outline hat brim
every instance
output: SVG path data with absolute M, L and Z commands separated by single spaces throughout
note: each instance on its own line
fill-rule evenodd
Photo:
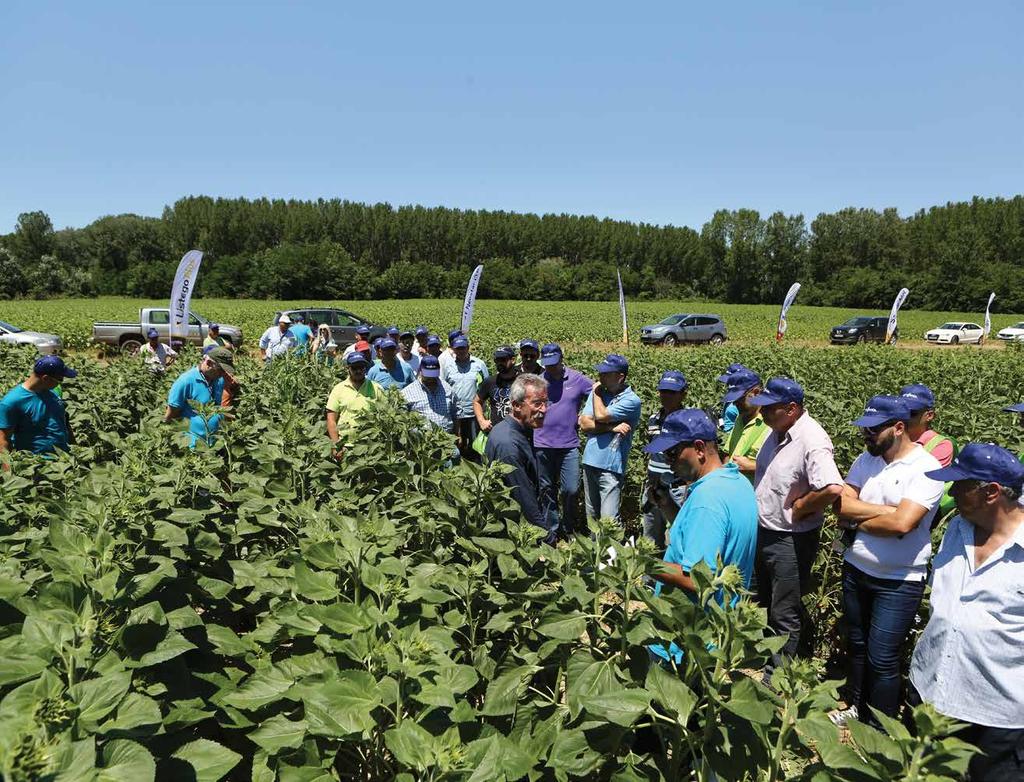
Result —
M 723 401 L 727 403 L 732 403 L 737 401 L 743 397 L 753 386 L 746 388 L 737 388 L 728 390 L 723 396 Z
M 657 391 L 668 391 L 677 392 L 686 390 L 687 386 L 683 384 L 658 382 Z
M 423 377 L 432 378 L 439 378 L 441 373 L 440 369 L 422 368 L 421 366 L 420 372 Z
M 1011 405 L 1003 408 L 1003 411 L 1008 412 L 1014 412 L 1019 413 L 1024 412 L 1024 402 Z
M 227 372 L 234 375 L 235 369 L 234 365 L 229 362 L 222 360 L 211 359 L 210 360 L 215 364 L 222 370 Z
M 969 479 L 972 477 L 959 466 L 950 464 L 952 465 L 925 473 L 925 476 L 930 479 L 942 482 L 948 482 Z
M 78 373 L 77 371 L 67 367 L 65 367 L 62 372 L 56 373 L 42 373 L 46 376 L 61 378 L 70 379 L 77 377 Z
M 767 406 L 775 404 L 783 403 L 788 401 L 770 393 L 763 392 L 753 396 L 748 400 L 750 404 L 757 406 Z
M 560 353 L 555 355 L 543 356 L 540 359 L 540 364 L 544 366 L 548 367 L 556 365 L 564 359 Z
M 725 373 L 717 376 L 716 381 L 720 383 L 727 383 L 731 375 L 729 373 Z
M 629 367 L 622 367 L 610 365 L 606 363 L 602 363 L 594 366 L 594 371 L 598 373 L 607 373 L 611 372 L 618 373 L 625 373 Z
M 899 420 L 887 415 L 863 415 L 852 422 L 853 426 L 861 428 L 871 428 L 890 421 Z
M 685 438 L 674 434 L 659 434 L 644 448 L 644 452 L 650 454 L 660 454 L 680 443 L 686 441 Z

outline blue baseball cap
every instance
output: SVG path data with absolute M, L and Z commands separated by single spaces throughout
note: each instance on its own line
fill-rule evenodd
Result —
M 442 344 L 439 336 L 435 334 L 430 334 L 425 342 L 429 346 L 439 346 Z
M 379 343 L 378 350 L 397 349 L 397 343 L 394 339 L 390 337 L 383 338 Z
M 948 467 L 928 472 L 926 476 L 931 479 L 944 482 L 962 480 L 978 480 L 997 483 L 1020 491 L 1024 483 L 1024 466 L 1012 452 L 992 443 L 969 443 L 961 450 Z
M 935 405 L 935 401 L 934 394 L 929 387 L 921 384 L 911 384 L 900 389 L 900 395 L 903 399 L 912 413 L 921 411 L 934 409 Z
M 746 366 L 740 363 L 732 363 L 726 368 L 725 372 L 716 378 L 717 382 L 727 383 L 730 376 L 734 373 L 740 370 L 747 370 Z
M 458 336 L 463 336 L 461 329 L 453 329 L 448 334 L 448 340 L 450 345 Z
M 404 339 L 407 337 L 414 337 L 413 331 L 409 330 L 403 330 L 400 334 L 400 339 Z
M 469 348 L 469 342 L 467 338 L 463 335 L 459 335 L 454 338 L 451 343 L 451 348 Z
M 429 330 L 425 326 L 419 325 L 421 326 L 417 326 L 414 332 L 414 336 L 426 336 L 429 334 Z
M 396 337 L 400 335 L 400 329 L 396 326 L 392 325 L 387 329 L 387 333 L 389 336 Z
M 65 378 L 73 378 L 77 376 L 77 371 L 66 366 L 64 362 L 59 356 L 53 355 L 48 355 L 38 359 L 34 364 L 33 370 L 35 375 Z
M 147 338 L 151 339 L 159 337 L 159 332 L 154 328 L 150 328 L 147 333 Z
M 864 409 L 864 415 L 852 422 L 854 426 L 868 428 L 892 421 L 910 421 L 911 411 L 905 400 L 901 396 L 885 395 L 876 395 L 870 399 Z
M 540 351 L 540 364 L 546 367 L 554 366 L 561 362 L 563 358 L 562 350 L 559 344 L 555 343 L 546 343 Z
M 654 438 L 644 451 L 651 454 L 661 453 L 682 442 L 693 442 L 699 440 L 706 442 L 713 443 L 717 441 L 717 433 L 715 425 L 703 410 L 692 408 L 685 408 L 671 413 L 666 417 L 662 425 L 660 434 Z
M 749 403 L 758 406 L 765 406 L 782 403 L 793 403 L 802 404 L 804 400 L 804 390 L 799 384 L 789 378 L 777 377 L 769 380 L 761 393 L 750 398 Z
M 533 339 L 528 338 L 526 339 L 522 339 L 519 344 L 520 351 L 525 348 L 531 348 L 534 350 L 540 351 L 539 345 L 537 341 Z
M 1024 403 L 1018 403 L 1003 408 L 1003 411 L 1020 413 L 1024 412 Z
M 379 349 L 380 345 L 385 338 L 380 336 L 378 336 L 373 340 L 372 345 L 375 349 Z
M 748 369 L 744 368 L 736 371 L 728 376 L 727 387 L 727 391 L 723 397 L 723 402 L 727 404 L 735 402 L 741 398 L 754 387 L 762 385 L 762 378 L 756 373 Z
M 517 355 L 515 349 L 509 345 L 500 345 L 493 352 L 493 357 L 496 359 L 504 359 L 513 358 Z
M 207 328 L 211 331 L 219 331 L 221 326 L 217 323 L 210 323 Z
M 595 372 L 600 373 L 611 372 L 624 373 L 628 372 L 629 365 L 627 359 L 623 356 L 619 354 L 608 354 L 603 362 L 595 366 Z
M 667 370 L 662 373 L 656 389 L 661 390 L 677 392 L 686 390 L 688 387 L 688 383 L 683 373 L 677 370 Z
M 362 324 L 356 327 L 356 333 L 362 335 L 366 335 L 370 334 L 371 330 L 370 325 Z
M 361 351 L 354 351 L 346 356 L 346 363 L 349 365 L 353 365 L 358 363 L 369 364 L 369 361 Z
M 422 376 L 430 378 L 438 378 L 440 375 L 440 364 L 439 360 L 436 356 L 429 355 L 421 357 L 419 369 Z
M 300 323 L 304 321 L 304 315 L 301 313 L 295 313 L 293 316 L 293 320 L 300 322 Z

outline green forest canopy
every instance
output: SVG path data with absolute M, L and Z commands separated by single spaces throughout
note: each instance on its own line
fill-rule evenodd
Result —
M 699 232 L 687 227 L 661 226 L 591 217 L 364 204 L 339 200 L 297 201 L 189 196 L 166 208 L 159 219 L 126 214 L 104 217 L 83 228 L 55 231 L 48 216 L 40 211 L 21 214 L 14 232 L 0 237 L 0 298 L 101 295 L 166 296 L 178 259 L 190 248 L 206 252 L 196 295 L 259 298 L 371 299 L 461 296 L 473 265 L 486 263 L 480 297 L 551 300 L 598 300 L 616 297 L 615 267 L 620 267 L 627 295 L 636 298 L 706 299 L 734 303 L 779 303 L 792 281 L 802 282 L 802 304 L 886 308 L 900 286 L 912 288 L 914 307 L 935 310 L 979 308 L 995 290 L 1001 311 L 1024 311 L 1024 281 L 1019 274 L 1024 253 L 1024 196 L 945 204 L 901 218 L 895 210 L 848 209 L 819 215 L 808 226 L 803 216 L 776 212 L 766 218 L 750 209 L 718 210 Z

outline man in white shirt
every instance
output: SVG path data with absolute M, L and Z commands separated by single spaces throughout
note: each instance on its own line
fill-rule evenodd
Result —
M 930 599 L 931 615 L 912 657 L 910 680 L 918 695 L 941 713 L 970 724 L 956 736 L 978 747 L 984 754 L 973 757 L 969 769 L 970 780 L 1024 780 L 1024 590 L 1024 511 L 1018 503 L 1024 486 L 1024 467 L 1012 453 L 996 445 L 972 443 L 966 446 L 949 466 L 927 474 L 935 481 L 954 481 L 952 491 L 959 514 L 952 519 L 934 559 Z
M 852 423 L 861 430 L 866 450 L 852 465 L 837 506 L 841 526 L 854 535 L 844 554 L 843 581 L 844 615 L 848 632 L 848 708 L 831 715 L 838 725 L 852 719 L 874 722 L 872 709 L 895 718 L 899 709 L 902 679 L 900 669 L 901 649 L 913 624 L 923 596 L 931 550 L 930 525 L 945 487 L 925 474 L 941 468 L 939 461 L 910 437 L 908 428 L 912 413 L 904 397 L 881 395 L 869 399 L 862 416 Z
M 152 327 L 147 333 L 147 342 L 139 350 L 139 354 L 143 359 L 150 372 L 159 375 L 163 375 L 168 367 L 179 354 L 168 345 L 159 341 L 159 332 Z
M 286 314 L 281 314 L 277 324 L 271 326 L 264 332 L 259 341 L 259 348 L 261 358 L 267 365 L 276 358 L 285 355 L 298 345 L 298 341 L 289 329 L 293 320 Z

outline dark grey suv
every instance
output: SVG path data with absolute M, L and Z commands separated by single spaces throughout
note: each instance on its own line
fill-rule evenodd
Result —
M 666 346 L 673 346 L 680 343 L 697 343 L 720 344 L 727 339 L 726 327 L 720 316 L 712 314 L 676 314 L 663 319 L 660 323 L 643 327 L 641 331 L 641 342 L 648 345 L 659 344 Z
M 387 331 L 385 327 L 375 325 L 363 318 L 345 310 L 334 308 L 313 307 L 276 312 L 273 321 L 275 325 L 282 314 L 288 314 L 294 321 L 296 314 L 302 314 L 305 324 L 312 328 L 315 335 L 318 325 L 325 324 L 330 326 L 333 340 L 341 347 L 345 347 L 357 341 L 356 328 L 361 325 L 367 325 L 371 327 L 370 339 L 385 335 Z

